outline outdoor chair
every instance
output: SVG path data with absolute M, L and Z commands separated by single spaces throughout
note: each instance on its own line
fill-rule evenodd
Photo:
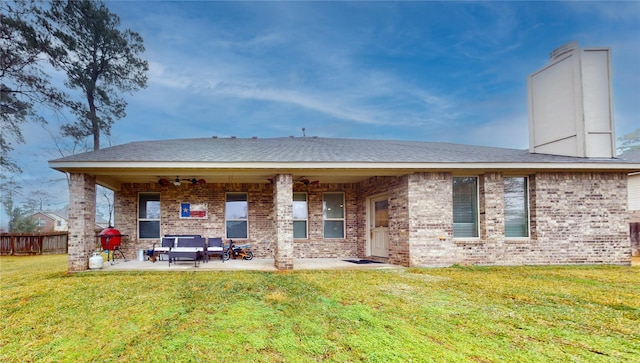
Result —
M 218 237 L 210 237 L 212 238 L 208 238 L 208 243 L 207 247 L 205 251 L 205 262 L 208 262 L 210 256 L 216 256 L 214 255 L 220 256 L 220 257 L 223 261 L 222 256 L 224 252 L 224 248 L 222 243 L 222 238 Z
M 160 259 L 160 255 L 168 255 L 170 249 L 175 246 L 176 238 L 172 237 L 163 237 L 161 240 L 161 244 L 158 248 L 154 242 L 153 246 L 150 255 L 149 254 L 150 259 L 154 262 L 158 259 Z

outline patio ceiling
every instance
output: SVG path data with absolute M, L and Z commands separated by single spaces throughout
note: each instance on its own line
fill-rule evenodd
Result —
M 315 162 L 275 163 L 238 162 L 232 163 L 154 162 L 50 162 L 50 166 L 57 170 L 72 173 L 84 173 L 96 177 L 97 184 L 118 191 L 123 183 L 157 183 L 160 178 L 172 181 L 177 177 L 181 179 L 204 179 L 208 184 L 217 183 L 268 183 L 278 174 L 291 174 L 294 181 L 307 180 L 322 183 L 356 183 L 375 176 L 398 176 L 427 171 L 450 172 L 456 175 L 474 175 L 489 170 L 502 171 L 512 175 L 528 174 L 533 170 L 562 171 L 571 170 L 576 171 L 589 170 L 589 166 L 604 169 L 602 165 L 534 163 L 523 164 L 511 163 L 319 163 Z M 629 164 L 615 165 L 608 164 L 608 170 L 629 171 Z
M 190 179 L 205 180 L 207 184 L 220 183 L 268 183 L 278 174 L 291 174 L 294 181 L 301 181 L 305 180 L 322 183 L 356 183 L 374 176 L 401 176 L 413 171 L 405 169 L 370 169 L 348 168 L 343 169 L 327 168 L 304 168 L 296 167 L 283 169 L 261 168 L 196 168 L 192 167 L 136 168 L 89 168 L 64 168 L 65 172 L 84 173 L 96 177 L 96 183 L 113 190 L 119 190 L 121 185 L 125 183 L 157 183 L 159 179 L 166 179 L 171 182 L 178 177 L 184 184 L 188 185 Z

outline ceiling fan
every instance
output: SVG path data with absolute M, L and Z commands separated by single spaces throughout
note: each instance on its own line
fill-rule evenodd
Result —
M 296 184 L 302 184 L 306 185 L 306 186 L 319 184 L 319 180 L 312 180 L 314 181 L 304 178 L 300 178 L 298 179 L 293 181 L 295 185 Z M 274 183 L 274 179 L 272 178 L 268 178 L 267 180 L 272 184 Z
M 193 185 L 203 185 L 207 182 L 203 179 L 198 179 L 194 178 L 190 179 L 180 179 L 179 176 L 175 176 L 177 177 L 173 180 L 166 179 L 162 178 L 158 180 L 158 184 L 162 186 L 169 186 L 173 184 L 173 185 L 177 187 L 181 185 L 183 181 L 187 181 L 191 183 Z
M 293 182 L 296 183 L 301 183 L 307 186 L 312 185 L 314 185 L 319 184 L 319 180 L 314 180 L 312 181 L 308 179 L 300 179 L 296 181 Z

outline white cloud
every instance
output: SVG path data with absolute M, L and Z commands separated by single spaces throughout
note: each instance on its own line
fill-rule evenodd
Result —
M 636 1 L 569 1 L 565 2 L 561 2 L 562 6 L 577 14 L 573 16 L 582 16 L 589 17 L 594 16 L 602 19 L 602 22 L 613 23 L 625 22 L 637 24 L 640 20 L 640 2 Z
M 518 149 L 528 149 L 529 145 L 528 130 L 528 119 L 526 114 L 524 115 L 515 115 L 509 116 L 482 124 L 474 125 L 469 125 L 465 130 L 461 139 L 463 143 L 484 146 L 500 147 Z
M 181 75 L 173 73 L 167 71 L 167 67 L 163 64 L 159 62 L 155 61 L 149 61 L 148 84 L 152 85 L 156 84 L 177 90 L 182 90 L 186 89 L 191 82 L 191 78 Z

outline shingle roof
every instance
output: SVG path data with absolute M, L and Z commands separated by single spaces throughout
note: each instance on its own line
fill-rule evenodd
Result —
M 286 138 L 200 138 L 133 142 L 54 160 L 50 162 L 126 162 L 130 161 L 165 162 L 298 162 L 393 163 L 577 163 L 589 163 L 632 162 L 619 159 L 595 159 L 539 154 L 532 154 L 524 150 L 432 142 L 324 138 L 310 137 Z
M 640 163 L 640 149 L 636 149 L 632 150 L 628 150 L 617 157 L 621 159 L 634 162 Z

